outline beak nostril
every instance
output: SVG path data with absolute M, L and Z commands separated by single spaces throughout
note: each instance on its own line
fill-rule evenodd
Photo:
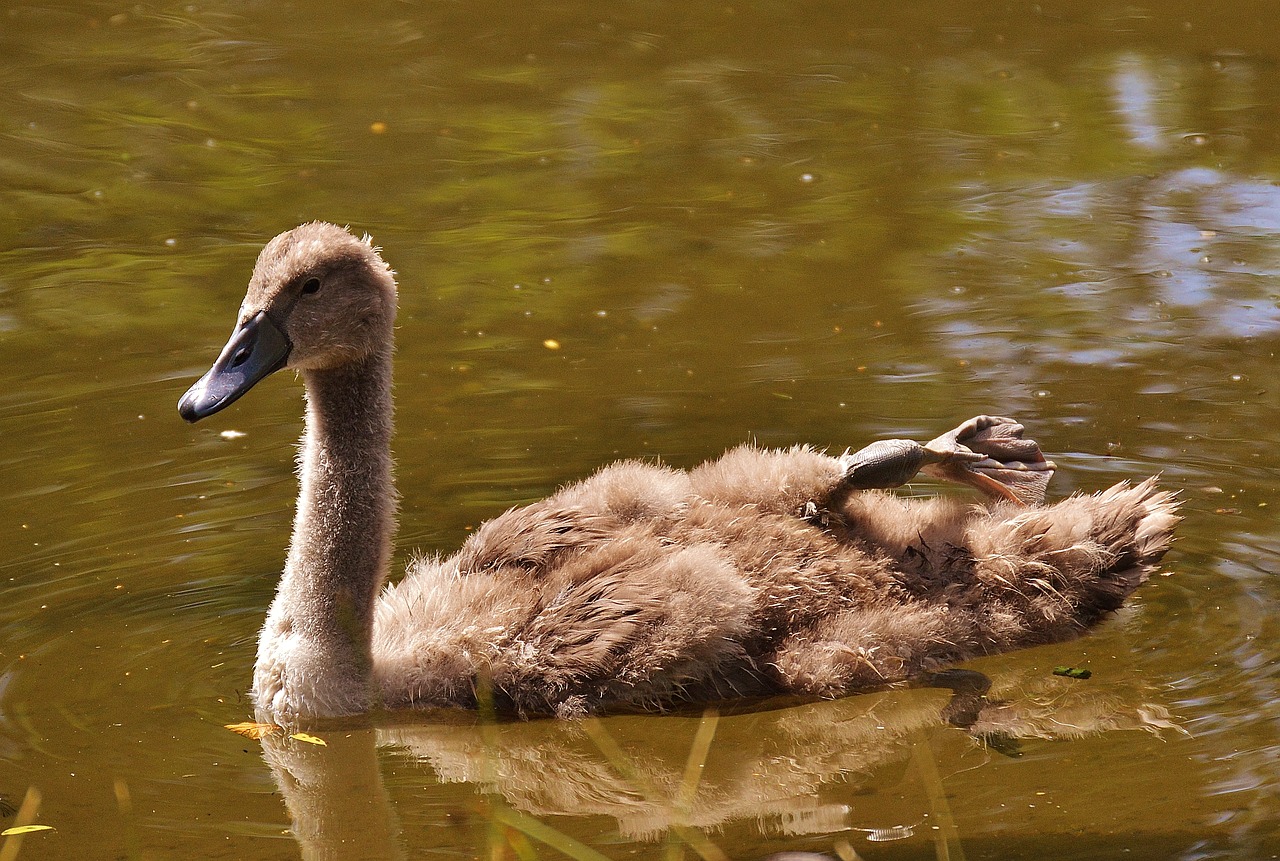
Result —
M 209 371 L 184 395 L 179 408 L 181 414 L 186 420 L 194 422 L 220 411 L 235 401 L 263 378 L 286 365 L 291 348 L 288 337 L 261 311 L 252 317 L 237 324 L 230 339 Z

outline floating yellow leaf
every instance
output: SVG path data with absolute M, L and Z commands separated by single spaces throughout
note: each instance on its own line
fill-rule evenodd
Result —
M 272 724 L 247 721 L 239 723 L 225 725 L 224 728 L 251 739 L 260 739 L 264 736 L 281 732 L 283 727 Z
M 560 342 L 554 339 L 547 339 L 542 342 L 544 347 L 550 350 L 558 350 L 561 346 Z
M 46 825 L 26 825 L 22 826 L 17 826 L 8 828 L 0 832 L 0 837 L 16 836 L 35 832 L 56 830 L 52 826 Z
M 316 736 L 301 732 L 290 734 L 290 738 L 298 741 L 321 746 L 327 746 L 327 743 L 322 739 Z

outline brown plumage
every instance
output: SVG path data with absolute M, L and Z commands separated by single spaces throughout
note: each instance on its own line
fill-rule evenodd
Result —
M 1079 635 L 1144 582 L 1170 543 L 1177 502 L 1151 479 L 1046 506 L 1037 504 L 1053 468 L 1012 420 L 978 417 L 923 447 L 907 441 L 878 442 L 854 455 L 829 456 L 804 446 L 775 451 L 743 446 L 689 472 L 641 462 L 616 463 L 536 504 L 506 512 L 481 526 L 454 556 L 417 561 L 402 582 L 384 589 L 395 508 L 390 469 L 392 327 L 395 311 L 395 279 L 372 246 L 333 225 L 312 222 L 274 238 L 260 255 L 234 334 L 213 368 L 181 399 L 180 412 L 191 422 L 216 412 L 280 366 L 300 370 L 308 395 L 297 513 L 285 571 L 260 638 L 254 690 L 258 706 L 277 717 L 343 715 L 371 709 L 476 704 L 478 690 L 489 690 L 501 711 L 569 715 L 609 709 L 653 709 L 731 697 L 780 693 L 829 697 L 897 682 L 942 664 Z M 900 485 L 922 465 L 1007 499 L 977 506 L 947 499 L 909 500 L 863 487 Z

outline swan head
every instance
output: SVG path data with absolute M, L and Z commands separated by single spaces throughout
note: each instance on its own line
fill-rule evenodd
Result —
M 376 352 L 390 348 L 396 305 L 395 276 L 366 236 L 361 240 L 342 227 L 313 221 L 274 237 L 260 253 L 232 335 L 211 369 L 185 393 L 178 403 L 179 414 L 192 423 L 226 408 L 267 375 L 285 367 L 303 371 L 332 369 L 362 361 Z

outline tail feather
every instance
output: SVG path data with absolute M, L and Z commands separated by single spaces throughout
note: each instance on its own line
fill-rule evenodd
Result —
M 1153 565 L 1160 561 L 1172 543 L 1174 527 L 1183 519 L 1178 515 L 1180 501 L 1174 492 L 1156 490 L 1156 478 L 1152 477 L 1141 483 L 1135 490 L 1142 492 L 1146 513 L 1139 524 L 1134 536 L 1134 545 L 1140 564 Z
M 901 533 L 879 532 L 889 538 L 884 548 L 895 557 L 903 586 L 912 592 L 914 600 L 901 604 L 852 607 L 784 640 L 769 661 L 787 690 L 829 697 L 908 678 L 930 669 L 979 655 L 1072 639 L 1115 609 L 1150 576 L 1171 543 L 1179 505 L 1175 494 L 1159 490 L 1153 477 L 1134 486 L 1124 482 L 1092 495 L 1076 495 L 1055 504 L 1024 509 L 1003 505 L 960 510 L 931 505 L 906 507 L 910 523 L 919 528 L 929 518 L 947 530 L 934 546 L 903 541 Z M 857 513 L 890 505 L 885 497 L 871 496 L 849 505 Z
M 1070 608 L 1076 625 L 1088 627 L 1106 613 L 1117 609 L 1134 590 L 1147 581 L 1171 544 L 1173 528 L 1179 522 L 1177 497 L 1171 492 L 1159 490 L 1154 476 L 1134 486 L 1124 481 L 1094 495 L 1075 495 L 1050 507 L 1039 508 L 1011 521 L 1015 540 L 1021 537 L 1020 546 L 1004 558 L 1021 558 L 1022 583 L 1030 585 L 1033 580 L 1051 583 Z M 1047 578 L 1043 572 L 1045 565 L 1053 571 Z M 1057 639 L 1049 631 L 1046 639 Z
M 1109 560 L 1097 573 L 1099 597 L 1105 595 L 1115 602 L 1107 601 L 1101 610 L 1114 610 L 1135 589 L 1148 579 L 1172 542 L 1172 530 L 1180 519 L 1177 515 L 1178 503 L 1172 492 L 1158 490 L 1153 476 L 1133 487 L 1125 481 L 1090 497 L 1082 497 L 1085 511 L 1091 514 L 1095 530 L 1093 539 L 1104 551 Z

